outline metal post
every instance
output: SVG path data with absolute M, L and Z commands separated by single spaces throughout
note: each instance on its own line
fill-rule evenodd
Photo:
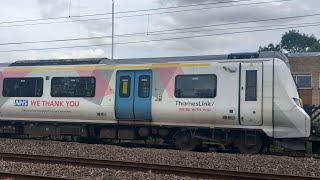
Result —
M 111 58 L 113 61 L 114 57 L 114 0 L 112 0 L 112 48 L 111 52 L 112 50 L 111 54 Z

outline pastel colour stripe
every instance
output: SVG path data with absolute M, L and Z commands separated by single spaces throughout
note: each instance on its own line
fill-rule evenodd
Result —
M 149 64 L 143 65 L 111 65 L 81 66 L 75 66 L 69 67 L 71 66 L 57 67 L 9 67 L 4 69 L 5 72 L 9 72 L 28 71 L 42 71 L 51 70 L 70 71 L 89 70 L 99 70 L 118 69 L 143 69 L 162 68 L 169 68 L 186 67 L 190 67 L 209 66 L 212 64 L 204 63 L 198 63 L 182 64 L 178 64 L 168 63 L 166 64 L 155 64 L 147 65 Z

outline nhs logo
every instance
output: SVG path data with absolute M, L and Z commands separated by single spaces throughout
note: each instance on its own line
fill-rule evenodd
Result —
M 15 99 L 15 106 L 28 106 L 28 100 L 21 100 L 17 99 L 16 101 Z

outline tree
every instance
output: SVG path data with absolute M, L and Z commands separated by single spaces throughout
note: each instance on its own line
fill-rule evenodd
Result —
M 312 45 L 308 50 L 308 52 L 320 52 L 320 43 L 318 40 L 318 42 Z
M 281 51 L 281 47 L 280 44 L 273 45 L 275 44 L 271 43 L 267 46 L 261 47 L 260 45 L 259 50 L 259 52 L 264 51 Z
M 284 49 L 291 53 L 300 52 L 304 52 L 308 51 L 308 49 L 314 45 L 314 44 L 319 43 L 315 36 L 313 35 L 310 36 L 305 34 L 301 34 L 299 31 L 295 30 L 289 30 L 291 31 L 287 32 L 283 35 L 282 34 L 281 45 L 282 49 Z
M 303 52 L 320 52 L 320 41 L 313 35 L 309 35 L 300 33 L 298 30 L 291 30 L 282 35 L 281 41 L 279 44 L 275 44 L 271 43 L 267 46 L 262 47 L 261 45 L 259 48 L 259 52 L 264 51 L 284 51 L 284 50 L 290 53 Z

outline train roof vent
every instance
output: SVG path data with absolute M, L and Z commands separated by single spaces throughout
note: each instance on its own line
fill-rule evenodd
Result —
M 228 59 L 246 59 L 259 58 L 259 53 L 233 53 L 228 55 Z
M 77 65 L 94 64 L 98 64 L 104 59 L 98 58 L 88 58 L 86 59 L 63 59 L 45 60 L 27 60 L 17 61 L 13 63 L 12 63 L 8 66 L 40 66 L 59 65 Z
M 228 55 L 228 59 L 247 59 L 264 58 L 276 58 L 280 59 L 286 63 L 289 68 L 289 61 L 286 55 L 278 51 L 265 51 L 267 52 L 251 53 L 233 53 Z

